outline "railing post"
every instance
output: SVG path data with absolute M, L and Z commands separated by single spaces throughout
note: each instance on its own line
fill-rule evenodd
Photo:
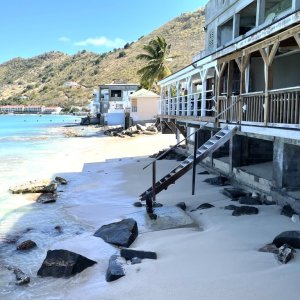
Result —
M 196 165 L 197 165 L 196 161 L 198 145 L 198 129 L 195 133 L 194 138 L 194 152 L 193 165 L 193 169 L 192 186 L 192 195 L 195 195 L 195 186 L 196 170 Z
M 154 203 L 156 200 L 155 183 L 156 185 L 156 161 L 154 161 L 152 165 L 152 199 Z

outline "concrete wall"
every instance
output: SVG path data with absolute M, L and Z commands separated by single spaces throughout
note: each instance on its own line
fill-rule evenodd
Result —
M 131 98 L 137 100 L 137 112 L 131 112 L 130 114 L 133 119 L 133 121 L 154 120 L 158 113 L 159 103 L 160 97 L 140 97 L 136 98 Z

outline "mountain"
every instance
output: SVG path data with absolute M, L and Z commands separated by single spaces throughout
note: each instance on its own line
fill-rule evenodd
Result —
M 142 47 L 157 35 L 162 35 L 171 46 L 171 54 L 173 58 L 169 65 L 173 73 L 191 63 L 192 57 L 204 47 L 204 33 L 202 29 L 205 21 L 203 8 L 191 13 L 185 13 L 170 21 L 151 33 L 131 43 L 127 43 L 123 48 L 101 54 L 90 52 L 83 50 L 72 56 L 59 52 L 49 52 L 29 59 L 17 58 L 11 60 L 0 65 L 0 105 L 13 104 L 24 104 L 57 105 L 67 108 L 73 105 L 84 105 L 88 103 L 91 97 L 93 89 L 99 84 L 118 83 L 139 83 L 139 76 L 135 73 L 142 67 L 144 62 L 136 59 L 137 55 L 143 52 Z M 66 86 L 66 82 L 77 82 L 77 86 Z

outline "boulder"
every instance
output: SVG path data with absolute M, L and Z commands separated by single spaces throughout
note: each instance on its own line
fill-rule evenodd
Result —
M 141 202 L 139 201 L 135 202 L 133 205 L 136 207 L 142 207 L 143 206 Z
M 130 218 L 131 219 L 125 219 L 119 222 L 117 222 L 105 225 L 98 229 L 94 234 L 94 236 L 102 238 L 105 242 L 113 244 L 117 246 L 128 247 L 132 244 L 138 235 L 138 229 L 137 224 L 135 220 Z
M 218 186 L 222 186 L 229 185 L 230 183 L 226 177 L 220 176 L 218 176 L 216 177 L 204 179 L 206 180 L 202 181 L 212 185 Z
M 153 207 L 155 208 L 159 207 L 163 207 L 163 204 L 157 202 L 153 202 Z
M 69 277 L 76 274 L 81 272 L 87 268 L 97 263 L 96 262 L 78 254 L 67 250 L 49 250 L 46 257 L 37 273 L 38 276 L 47 277 L 49 276 L 58 278 L 61 277 Z
M 141 259 L 157 259 L 157 254 L 154 252 L 144 251 L 129 249 L 121 249 L 120 253 L 121 257 L 125 258 L 126 260 L 130 260 L 134 258 L 135 257 L 137 257 Z
M 294 256 L 293 254 L 294 250 L 294 249 L 287 244 L 283 244 L 279 249 L 279 251 L 277 255 L 277 258 L 279 262 L 285 264 L 289 262 Z
M 247 191 L 246 193 L 244 190 L 237 188 L 224 188 L 222 192 L 225 195 L 230 198 L 234 201 L 236 201 L 241 197 L 243 197 L 247 195 Z
M 29 283 L 30 281 L 30 277 L 21 270 L 18 268 L 17 268 L 10 266 L 6 266 L 7 269 L 14 272 L 14 273 L 16 277 L 16 284 L 19 285 L 24 285 Z
M 203 172 L 199 172 L 198 175 L 207 175 L 211 174 L 207 171 L 201 171 Z
M 29 250 L 34 248 L 38 246 L 37 245 L 34 241 L 30 240 L 27 240 L 23 242 L 17 246 L 17 250 Z
M 126 275 L 122 265 L 118 259 L 119 257 L 116 255 L 112 255 L 109 260 L 109 263 L 108 268 L 106 272 L 106 281 L 109 282 L 114 281 Z
M 24 285 L 29 283 L 30 281 L 30 277 L 21 270 L 17 268 L 15 268 L 14 271 L 14 273 L 16 277 L 17 282 L 15 283 L 18 285 Z
M 287 244 L 293 247 L 294 248 L 300 249 L 300 231 L 285 231 L 278 235 L 274 238 L 273 242 L 277 247 L 281 247 L 282 245 Z
M 240 206 L 232 205 L 227 205 L 229 206 L 225 206 L 224 209 L 227 210 L 234 210 Z
M 186 210 L 186 206 L 185 202 L 180 202 L 175 205 L 180 208 L 184 211 Z
M 280 253 L 279 252 L 279 251 L 275 244 L 271 243 L 272 244 L 267 244 L 264 246 L 258 249 L 259 252 L 266 252 L 276 254 Z
M 239 202 L 240 204 L 251 205 L 262 205 L 261 201 L 257 198 L 254 198 L 250 196 L 242 196 L 244 197 L 240 197 Z
M 241 207 L 236 207 L 233 212 L 232 215 L 234 216 L 249 215 L 258 214 L 259 210 L 255 207 L 249 206 L 239 206 Z
M 285 205 L 282 207 L 281 214 L 282 215 L 286 216 L 290 218 L 295 214 L 296 214 L 296 213 L 292 207 L 288 204 L 286 205 Z
M 146 126 L 140 125 L 142 124 L 137 124 L 136 126 L 137 130 L 143 131 L 147 130 Z
M 43 193 L 37 198 L 36 202 L 43 204 L 53 203 L 56 202 L 57 196 L 57 194 L 55 193 Z
M 30 181 L 21 185 L 13 187 L 9 189 L 11 193 L 15 194 L 30 193 L 53 193 L 56 191 L 57 187 L 57 183 L 54 182 L 49 180 L 39 180 L 41 181 L 35 180 L 37 181 Z
M 142 261 L 140 258 L 136 257 L 135 257 L 131 259 L 131 263 L 132 265 L 136 264 L 140 264 Z
M 204 203 L 200 205 L 196 208 L 191 210 L 190 212 L 193 212 L 199 209 L 201 210 L 204 209 L 208 209 L 214 207 L 214 205 L 208 203 Z
M 67 180 L 59 176 L 56 176 L 54 180 L 59 183 L 63 185 L 66 185 L 68 183 Z

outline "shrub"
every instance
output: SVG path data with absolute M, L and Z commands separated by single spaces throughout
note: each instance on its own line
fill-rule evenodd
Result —
M 119 52 L 118 58 L 121 58 L 126 56 L 126 52 L 124 51 L 120 51 L 122 52 Z

